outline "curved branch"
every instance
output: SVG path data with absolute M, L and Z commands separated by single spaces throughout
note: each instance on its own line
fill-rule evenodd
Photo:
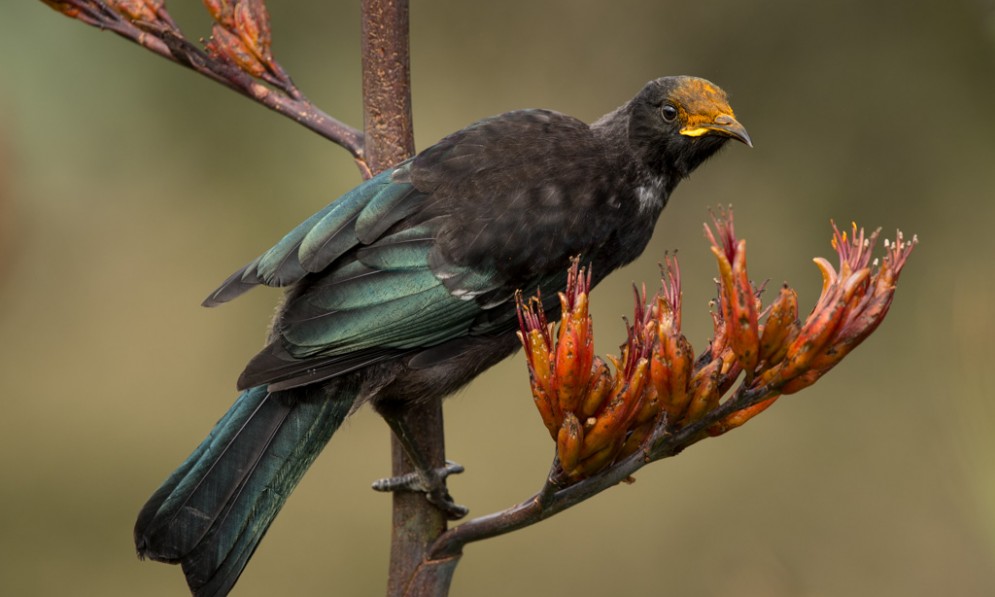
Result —
M 266 73 L 258 75 L 270 85 L 262 83 L 233 62 L 211 54 L 186 39 L 161 5 L 152 15 L 153 21 L 139 20 L 127 17 L 115 3 L 102 0 L 42 0 L 57 11 L 89 25 L 110 31 L 170 61 L 190 69 L 237 92 L 242 95 L 296 122 L 347 150 L 353 157 L 365 178 L 369 176 L 370 170 L 366 163 L 364 133 L 325 113 L 304 97 L 275 62 L 269 63 L 278 76 L 274 77 Z
M 552 470 L 542 490 L 523 502 L 505 510 L 473 519 L 447 531 L 432 545 L 425 568 L 425 573 L 434 560 L 442 563 L 461 554 L 466 544 L 497 536 L 535 524 L 582 502 L 620 483 L 629 480 L 633 474 L 651 462 L 677 455 L 686 448 L 707 436 L 707 429 L 730 414 L 758 403 L 769 397 L 772 389 L 768 387 L 749 389 L 742 385 L 734 395 L 698 421 L 675 432 L 668 429 L 666 419 L 662 417 L 653 433 L 647 439 L 642 449 L 593 476 L 573 484 L 563 486 L 558 473 L 558 463 L 554 462 Z

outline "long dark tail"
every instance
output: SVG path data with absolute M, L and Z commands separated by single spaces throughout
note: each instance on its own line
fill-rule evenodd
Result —
M 135 540 L 139 556 L 171 563 L 181 563 L 192 593 L 198 597 L 228 594 L 289 494 L 350 411 L 356 396 L 354 389 L 344 395 L 306 397 L 300 391 L 269 394 L 263 386 L 244 391 L 202 443 L 151 497 L 139 514 L 135 529 Z

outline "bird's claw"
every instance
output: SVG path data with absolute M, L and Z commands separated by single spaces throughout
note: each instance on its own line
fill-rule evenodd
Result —
M 461 519 L 467 515 L 470 510 L 464 505 L 456 504 L 446 488 L 443 486 L 439 492 L 434 491 L 426 492 L 426 497 L 431 504 L 444 513 L 448 520 L 457 520 Z
M 399 476 L 377 480 L 372 485 L 373 489 L 380 492 L 415 491 L 424 493 L 427 500 L 446 515 L 449 520 L 457 520 L 464 517 L 468 512 L 468 508 L 455 503 L 448 491 L 445 484 L 445 480 L 449 475 L 462 473 L 465 469 L 462 465 L 447 460 L 445 466 L 430 471 L 416 471 Z

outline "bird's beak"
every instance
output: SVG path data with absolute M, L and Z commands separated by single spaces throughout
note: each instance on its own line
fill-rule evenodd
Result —
M 689 125 L 680 130 L 680 134 L 692 137 L 696 137 L 708 134 L 717 134 L 733 138 L 745 144 L 749 147 L 753 147 L 750 137 L 746 130 L 732 115 L 723 114 L 718 116 L 711 122 L 700 122 Z

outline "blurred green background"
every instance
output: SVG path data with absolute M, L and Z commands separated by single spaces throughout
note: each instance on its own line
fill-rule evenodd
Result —
M 453 595 L 926 596 L 995 594 L 995 413 L 992 376 L 995 291 L 995 1 L 981 0 L 803 3 L 787 1 L 441 1 L 412 3 L 412 50 L 416 135 L 420 148 L 480 117 L 522 107 L 551 107 L 591 121 L 629 98 L 647 80 L 665 74 L 698 74 L 724 86 L 757 148 L 731 147 L 678 189 L 644 258 L 608 279 L 593 295 L 599 353 L 616 350 L 634 281 L 654 282 L 664 250 L 680 248 L 685 280 L 685 323 L 695 346 L 705 346 L 714 265 L 700 231 L 710 205 L 734 203 L 739 234 L 749 240 L 752 277 L 792 283 L 810 307 L 821 284 L 810 257 L 829 254 L 830 219 L 920 235 L 888 320 L 867 343 L 815 387 L 785 400 L 744 428 L 643 470 L 637 479 L 535 527 L 469 547 L 454 580 Z M 2 595 L 178 595 L 186 590 L 178 568 L 136 560 L 130 533 L 139 506 L 230 405 L 240 367 L 259 347 L 278 292 L 261 289 L 219 310 L 197 306 L 214 286 L 298 222 L 360 180 L 348 154 L 289 121 L 117 38 L 66 19 L 36 1 L 0 4 L 0 571 Z M 277 520 L 236 588 L 235 595 L 378 595 L 386 584 L 390 500 L 367 489 L 389 470 L 387 428 L 367 409 L 345 424 Z M 528 394 L 527 375 L 520 355 L 491 371 L 446 404 L 449 454 L 469 469 L 449 485 L 476 516 L 512 505 L 539 489 L 553 451 Z M 271 1 L 275 53 L 305 93 L 332 115 L 359 124 L 358 2 Z M 206 34 L 209 23 L 198 2 L 173 0 L 169 7 L 192 39 Z

